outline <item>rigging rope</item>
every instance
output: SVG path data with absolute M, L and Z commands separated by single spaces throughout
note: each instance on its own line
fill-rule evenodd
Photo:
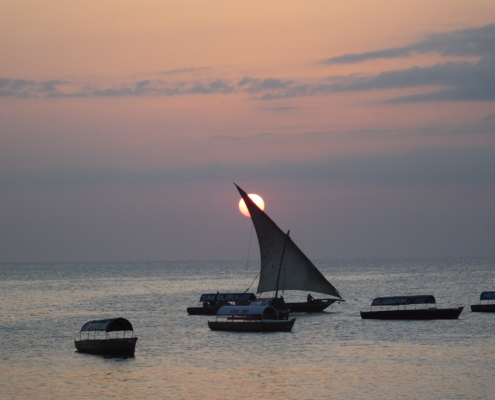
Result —
M 266 284 L 268 283 L 268 279 L 271 275 L 271 274 L 274 270 L 275 266 L 275 262 L 273 260 L 273 262 L 270 269 L 268 270 L 268 274 L 266 279 L 265 280 L 263 287 L 259 288 L 260 290 L 259 289 L 258 293 L 264 293 L 265 291 L 264 289 Z M 272 262 L 273 257 L 276 255 L 272 254 L 266 264 L 265 266 L 261 265 L 260 272 L 257 274 L 260 275 L 262 271 L 267 269 L 268 268 L 268 264 Z
M 254 227 L 254 224 L 251 224 L 251 228 L 249 242 L 247 256 L 245 268 L 245 278 L 246 282 L 248 278 L 247 275 L 248 275 L 247 272 L 249 261 L 250 251 L 252 236 L 253 231 Z
M 148 351 L 141 345 L 139 344 L 141 343 L 137 342 L 135 343 L 143 350 L 149 354 L 149 355 L 154 356 L 153 354 Z
M 261 272 L 260 270 L 256 276 L 248 287 L 245 292 L 247 293 L 252 285 L 256 280 L 260 274 Z

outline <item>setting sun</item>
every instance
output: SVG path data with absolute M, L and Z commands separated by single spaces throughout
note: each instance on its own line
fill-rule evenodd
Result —
M 248 194 L 248 195 L 258 207 L 262 210 L 264 210 L 264 201 L 259 195 L 255 194 Z M 250 214 L 244 201 L 244 199 L 241 199 L 239 203 L 239 209 L 244 216 L 250 217 Z

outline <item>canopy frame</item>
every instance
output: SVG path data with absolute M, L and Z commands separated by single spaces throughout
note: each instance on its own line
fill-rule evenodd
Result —
M 119 317 L 119 318 L 99 320 L 90 321 L 84 324 L 80 331 L 81 332 L 95 332 L 99 331 L 108 333 L 111 332 L 124 331 L 129 331 L 133 332 L 133 327 L 131 323 L 126 319 Z
M 495 291 L 484 291 L 486 292 L 482 292 L 480 296 L 480 301 L 487 300 L 485 301 L 495 300 Z
M 435 296 L 431 295 L 416 295 L 412 296 L 400 296 L 380 297 L 376 298 L 372 301 L 371 308 L 374 307 L 406 306 L 413 305 L 436 304 Z

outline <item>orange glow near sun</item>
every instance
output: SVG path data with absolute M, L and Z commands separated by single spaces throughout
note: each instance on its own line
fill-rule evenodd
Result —
M 264 201 L 259 195 L 255 194 L 248 194 L 248 195 L 258 207 L 262 210 L 264 210 Z M 239 203 L 239 209 L 242 214 L 250 218 L 250 214 L 244 201 L 245 200 L 241 198 L 240 202 Z

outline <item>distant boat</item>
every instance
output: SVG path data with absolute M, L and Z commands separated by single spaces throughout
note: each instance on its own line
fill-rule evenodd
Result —
M 367 312 L 360 311 L 362 319 L 406 320 L 423 320 L 446 319 L 457 319 L 463 310 L 463 307 L 453 308 L 436 308 L 436 301 L 434 296 L 430 295 L 418 295 L 414 296 L 406 296 L 384 297 L 375 298 L 370 306 L 372 310 Z M 373 310 L 373 307 L 379 307 L 379 310 Z M 434 305 L 429 308 L 428 305 Z
M 74 341 L 76 349 L 80 352 L 93 354 L 117 356 L 133 356 L 138 338 L 133 336 L 133 329 L 132 325 L 127 319 L 121 318 L 97 320 L 87 322 L 80 330 L 80 339 Z M 126 337 L 126 332 L 130 332 L 130 336 Z M 119 338 L 119 332 L 121 335 Z
M 491 291 L 486 291 L 488 292 L 482 292 L 480 296 L 480 302 L 479 304 L 475 305 L 471 305 L 471 311 L 474 312 L 495 312 L 495 303 L 490 303 L 490 301 L 495 301 L 495 292 Z M 481 303 L 483 301 L 487 301 L 487 303 Z
M 202 294 L 200 298 L 201 307 L 188 307 L 187 311 L 189 315 L 216 315 L 218 310 L 225 305 L 248 305 L 250 301 L 255 300 L 256 296 L 252 293 L 218 293 L 214 294 Z
M 290 332 L 295 322 L 295 318 L 289 319 L 285 316 L 282 316 L 273 306 L 223 306 L 217 311 L 216 319 L 212 321 L 208 321 L 208 325 L 211 330 L 218 331 L 253 332 L 273 332 L 277 331 Z
M 262 298 L 252 301 L 251 305 L 262 305 L 271 304 L 280 311 L 287 309 L 292 313 L 303 312 L 321 312 L 336 301 L 344 301 L 338 291 L 325 277 L 291 239 L 288 232 L 284 233 L 265 212 L 260 209 L 240 187 L 236 186 L 249 212 L 256 231 L 260 248 L 261 260 L 261 268 L 257 293 L 276 292 L 273 300 Z M 320 293 L 332 296 L 334 298 L 315 299 L 309 293 L 305 302 L 285 302 L 283 298 L 278 297 L 279 292 L 294 290 Z

